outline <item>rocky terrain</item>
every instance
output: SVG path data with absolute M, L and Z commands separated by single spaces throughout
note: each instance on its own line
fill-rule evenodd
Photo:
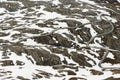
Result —
M 120 0 L 0 0 L 0 80 L 120 80 Z

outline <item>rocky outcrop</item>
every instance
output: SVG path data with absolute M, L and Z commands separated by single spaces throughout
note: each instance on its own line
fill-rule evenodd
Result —
M 51 47 L 53 46 L 49 47 L 49 49 L 50 49 L 52 53 L 58 54 L 62 54 L 62 55 L 67 57 L 70 58 L 70 54 L 69 54 L 67 49 L 63 49 L 59 47 Z
M 92 67 L 92 65 L 88 63 L 85 55 L 76 53 L 77 52 L 71 52 L 71 56 L 72 54 L 71 58 L 74 59 L 72 60 L 78 63 L 79 65 L 84 67 L 85 66 Z
M 96 70 L 92 69 L 90 70 L 93 75 L 102 75 L 105 74 L 101 71 Z
M 19 9 L 20 5 L 17 3 L 13 3 L 9 2 L 5 3 L 7 2 L 0 2 L 0 7 L 2 7 L 11 12 L 17 11 Z
M 71 47 L 72 47 L 72 41 L 70 41 L 66 38 L 59 34 L 52 34 L 54 35 L 42 36 L 34 38 L 36 42 L 50 45 L 58 46 Z
M 42 65 L 46 66 L 49 65 L 49 66 L 61 64 L 61 61 L 59 57 L 53 54 L 52 54 L 49 52 L 43 49 L 28 49 L 27 52 L 27 54 L 32 55 L 32 56 L 35 61 L 37 65 Z
M 3 66 L 13 66 L 14 64 L 12 60 L 3 60 L 5 61 L 0 61 L 0 64 Z
M 104 79 L 107 80 L 120 80 L 120 78 L 108 77 L 110 78 Z
M 117 50 L 120 50 L 120 29 L 119 27 L 120 23 L 120 19 L 119 12 L 120 8 L 118 0 L 95 0 L 91 0 L 87 2 L 79 0 L 34 0 L 36 1 L 30 0 L 2 0 L 0 3 L 0 30 L 1 28 L 0 35 L 0 79 L 3 80 L 7 79 L 11 80 L 15 80 L 19 79 L 24 80 L 31 80 L 48 79 L 52 80 L 54 78 L 57 80 L 86 80 L 90 77 L 97 78 L 96 76 L 99 76 L 98 79 L 110 80 L 115 80 L 120 79 L 112 77 L 120 73 L 120 70 L 108 70 L 113 75 L 109 75 L 108 71 L 102 69 L 97 67 L 97 70 L 95 69 L 97 65 L 106 51 L 103 49 L 90 48 L 86 47 L 86 43 L 90 40 L 93 35 L 95 35 L 110 31 L 111 27 L 109 23 L 110 20 L 116 28 L 112 32 L 106 35 L 98 36 L 94 40 L 90 42 L 90 46 L 98 47 L 100 44 L 102 48 L 107 47 Z M 102 66 L 103 65 L 108 63 L 112 65 L 120 64 L 120 52 L 110 51 L 112 57 L 108 56 L 103 62 Z M 57 28 L 61 28 L 49 35 L 45 36 L 38 36 L 40 35 L 47 34 L 52 30 L 59 29 Z M 26 74 L 20 75 L 16 73 L 17 70 L 21 71 Z M 100 16 L 102 13 L 104 17 L 101 17 L 105 20 L 100 20 Z M 84 26 L 83 24 L 88 22 L 92 23 Z M 107 23 L 106 19 L 107 17 L 109 20 Z M 97 3 L 90 4 L 94 1 Z M 15 66 L 15 70 L 10 70 L 14 68 Z M 102 77 L 106 75 L 105 79 Z M 94 30 L 95 34 L 91 31 Z M 100 22 L 94 22 L 98 20 Z M 27 69 L 29 73 L 27 75 Z M 15 72 L 16 76 L 13 75 Z M 30 75 L 30 77 L 27 76 Z M 14 59 L 15 56 L 15 61 Z

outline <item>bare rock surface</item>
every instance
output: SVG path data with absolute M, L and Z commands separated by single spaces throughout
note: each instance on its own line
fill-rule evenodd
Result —
M 102 62 L 101 66 L 112 67 L 120 67 L 120 0 L 1 0 L 0 3 L 0 80 L 120 80 L 120 69 L 111 68 L 107 70 L 98 65 L 103 58 L 104 54 L 108 51 L 108 55 L 106 57 Z

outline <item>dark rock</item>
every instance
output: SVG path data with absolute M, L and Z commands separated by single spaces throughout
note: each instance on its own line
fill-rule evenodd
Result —
M 25 28 L 21 28 L 17 29 L 14 29 L 21 32 L 22 33 L 28 33 L 35 34 L 39 34 L 43 31 L 37 29 L 33 29 Z
M 21 61 L 17 60 L 16 63 L 18 65 L 24 65 L 25 63 Z
M 42 75 L 38 74 L 34 74 L 33 77 L 34 80 L 38 79 L 43 78 Z
M 67 60 L 66 59 L 65 57 L 63 61 L 62 60 L 63 64 L 68 64 Z
M 92 69 L 90 70 L 93 75 L 103 75 L 104 73 L 100 71 Z
M 71 47 L 72 47 L 72 42 L 70 41 L 68 41 L 68 39 L 59 34 L 54 34 L 51 36 L 52 35 L 44 36 L 36 37 L 34 38 L 36 42 L 46 44 L 58 46 Z M 55 38 L 57 40 L 52 39 Z M 56 41 L 57 41 L 57 42 L 56 43 Z
M 55 44 L 55 42 L 52 38 L 52 36 L 40 36 L 42 37 L 38 37 L 34 38 L 36 42 L 46 44 L 50 44 L 51 45 Z
M 77 29 L 75 33 L 76 35 L 80 35 L 80 36 L 84 42 L 85 42 L 89 41 L 92 36 L 91 37 L 90 29 L 89 28 L 85 28 L 84 26 L 84 28 L 78 30 Z
M 59 22 L 66 22 L 69 27 L 76 27 L 77 24 L 78 26 L 78 27 L 83 24 L 78 21 L 69 19 L 62 19 L 64 20 L 59 20 Z M 74 31 L 74 29 L 69 29 L 72 30 Z M 82 25 L 81 27 L 83 27 Z M 72 32 L 72 31 L 71 30 L 71 32 Z
M 51 51 L 52 52 L 56 54 L 61 54 L 68 57 L 69 58 L 70 58 L 70 54 L 69 54 L 67 49 L 63 49 L 58 47 L 51 47 L 53 46 L 49 47 L 49 48 Z
M 49 52 L 43 49 L 28 49 L 27 52 L 29 55 L 33 55 L 32 56 L 36 62 L 37 65 L 49 65 L 49 66 L 61 64 L 60 58 L 57 56 L 53 54 L 52 54 Z
M 67 68 L 74 69 L 77 71 L 78 70 L 78 66 L 65 65 L 55 65 L 51 68 L 56 69 L 63 69 Z
M 23 80 L 31 80 L 26 78 L 25 78 L 21 76 L 17 76 L 18 79 Z
M 67 75 L 76 75 L 76 73 L 74 71 L 70 70 L 59 70 L 59 73 L 67 72 Z
M 115 30 L 114 30 L 112 35 L 106 36 L 103 38 L 104 44 L 105 46 L 106 44 L 109 48 L 113 49 L 118 50 L 120 51 L 120 45 L 119 47 L 120 43 L 120 29 L 115 28 Z M 115 60 L 118 62 L 120 62 L 120 52 L 112 52 L 115 57 Z M 116 36 L 116 38 L 112 37 L 115 36 Z
M 0 61 L 1 65 L 4 66 L 13 66 L 14 64 L 12 60 L 3 60 L 5 61 Z
M 66 75 L 64 74 L 56 74 L 53 76 L 58 77 L 64 77 Z
M 70 4 L 75 2 L 75 0 L 69 0 L 71 1 L 67 0 L 58 0 L 64 4 Z
M 74 71 L 68 70 L 66 71 L 68 75 L 76 75 L 76 73 Z
M 113 3 L 111 4 L 116 3 L 120 3 L 116 0 L 94 0 L 94 1 L 102 3 L 102 2 L 105 3 Z
M 17 3 L 5 2 L 0 2 L 0 7 L 4 7 L 6 9 L 11 12 L 17 11 L 19 9 L 20 5 Z
M 105 80 L 120 80 L 120 78 L 108 77 L 110 78 L 104 79 Z
M 20 53 L 25 53 L 26 49 L 25 51 L 25 48 L 18 44 L 16 45 L 18 46 L 14 46 L 8 45 L 4 46 L 3 48 L 6 54 L 7 52 L 6 51 L 7 49 L 11 50 L 11 51 L 16 53 L 16 54 L 21 56 L 22 54 Z
M 118 26 L 119 24 L 119 22 L 115 22 L 117 23 L 114 23 L 114 28 L 113 32 L 110 33 L 106 35 L 100 36 L 102 39 L 104 41 L 100 44 L 103 45 L 107 46 L 111 49 L 118 50 L 120 50 L 120 45 L 119 47 L 120 43 L 120 30 Z M 103 20 L 104 21 L 102 21 L 96 24 L 100 26 L 97 27 L 95 26 L 92 27 L 95 29 L 98 34 L 104 33 L 110 31 L 111 29 L 111 25 L 107 22 Z M 113 63 L 117 64 L 115 63 L 120 63 L 120 52 L 112 52 L 114 56 L 115 60 L 113 61 L 114 60 L 109 60 L 110 62 L 111 61 L 113 65 Z M 108 61 L 108 60 L 106 60 L 105 61 L 109 62 Z M 100 28 L 102 29 L 99 29 Z
M 68 80 L 86 80 L 88 79 L 77 77 L 72 77 Z
M 72 41 L 70 41 L 66 38 L 59 34 L 55 34 L 52 36 L 54 36 L 60 45 L 61 46 L 68 47 L 72 47 Z
M 115 59 L 107 58 L 102 62 L 109 63 L 113 64 L 111 65 L 117 64 L 120 62 Z
M 36 69 L 37 72 L 38 70 L 38 74 L 45 77 L 45 78 L 49 78 L 54 75 L 48 72 Z
M 67 33 L 63 33 L 70 39 L 72 40 L 76 40 L 75 39 L 73 36 L 73 35 Z
M 78 54 L 77 52 L 71 52 L 71 56 L 72 54 L 71 58 L 81 66 L 85 67 L 84 66 L 92 67 L 92 65 L 87 62 L 86 57 L 86 56 L 82 54 Z
M 112 70 L 110 71 L 114 74 L 112 75 L 116 74 L 120 74 L 120 70 Z
M 0 37 L 8 36 L 9 34 L 1 32 L 0 33 Z
M 78 78 L 73 77 L 68 80 L 78 80 Z
M 65 69 L 66 66 L 62 65 L 55 65 L 51 68 L 56 69 Z

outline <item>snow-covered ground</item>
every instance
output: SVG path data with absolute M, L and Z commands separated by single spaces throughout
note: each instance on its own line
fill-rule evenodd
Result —
M 117 72 L 110 70 L 104 70 L 100 67 L 98 65 L 100 56 L 101 55 L 97 53 L 101 50 L 96 48 L 88 49 L 84 49 L 80 50 L 73 46 L 69 47 L 61 46 L 56 46 L 48 44 L 44 44 L 44 42 L 38 43 L 34 38 L 30 38 L 26 40 L 20 42 L 21 44 L 16 45 L 15 43 L 21 40 L 22 39 L 34 36 L 38 36 L 41 34 L 47 34 L 58 28 L 67 28 L 65 29 L 60 29 L 54 32 L 55 34 L 59 34 L 67 41 L 71 41 L 71 42 L 76 44 L 80 47 L 84 47 L 86 42 L 89 41 L 80 42 L 79 40 L 83 41 L 84 40 L 82 36 L 83 35 L 75 35 L 74 32 L 70 31 L 67 27 L 73 27 L 81 25 L 79 24 L 84 24 L 89 23 L 93 21 L 100 21 L 101 19 L 100 15 L 104 13 L 105 17 L 104 20 L 109 20 L 113 23 L 115 23 L 120 19 L 115 17 L 111 17 L 110 11 L 108 7 L 102 6 L 97 3 L 93 1 L 87 0 L 71 0 L 69 3 L 69 0 L 28 0 L 29 4 L 30 5 L 28 5 L 27 0 L 22 2 L 22 0 L 15 1 L 9 0 L 0 0 L 0 3 L 6 3 L 7 8 L 3 7 L 0 8 L 0 43 L 1 47 L 0 48 L 0 80 L 109 80 L 106 78 L 119 78 L 120 80 L 120 73 L 118 69 L 118 72 Z M 56 69 L 52 68 L 55 66 L 43 65 L 36 65 L 36 62 L 34 58 L 33 59 L 34 52 L 32 56 L 30 53 L 26 53 L 22 48 L 29 49 L 42 49 L 47 51 L 51 54 L 54 54 L 60 57 L 61 63 L 65 58 L 67 62 L 67 64 L 63 63 L 59 64 L 62 65 L 70 66 L 70 67 L 66 67 L 62 69 Z M 92 65 L 92 67 L 85 66 L 81 65 L 71 57 L 75 54 L 70 53 L 75 52 L 79 54 L 84 56 L 87 61 L 87 63 Z M 88 37 L 93 37 L 97 35 L 98 33 L 93 26 L 93 24 L 88 24 L 83 27 L 88 30 L 88 34 L 86 30 L 83 34 L 90 36 Z M 52 52 L 52 48 L 59 48 L 63 50 L 63 52 L 66 48 L 70 57 L 63 55 L 62 52 L 60 54 L 56 52 Z M 93 43 L 90 44 L 90 46 L 102 47 L 102 45 L 95 41 L 100 41 L 98 42 L 102 43 L 101 37 L 98 37 L 94 39 Z M 7 3 L 11 3 L 13 4 L 18 3 L 19 6 L 18 6 L 17 10 L 13 11 L 9 11 L 9 9 L 15 9 L 9 4 Z M 112 65 L 111 63 L 105 63 L 102 65 L 107 66 L 120 66 L 120 63 Z M 59 39 L 55 38 L 58 36 L 52 37 L 55 42 L 55 43 L 59 43 Z M 110 59 L 114 59 L 114 56 L 111 52 L 108 56 Z M 82 30 L 82 27 L 78 27 L 73 31 L 77 31 Z M 76 68 L 77 66 L 78 70 L 70 68 L 71 67 L 71 66 Z M 71 35 L 73 39 L 70 37 L 64 34 L 68 34 Z M 114 36 L 115 39 L 119 39 L 119 37 Z M 21 49 L 21 50 L 15 50 L 20 47 Z M 102 28 L 98 26 L 99 29 L 102 30 Z M 27 5 L 30 6 L 31 7 L 26 7 Z M 68 21 L 74 21 L 73 23 Z M 70 64 L 74 64 L 75 65 L 70 65 Z M 91 59 L 93 60 L 89 60 L 89 58 Z M 82 60 L 81 57 L 80 60 Z M 119 0 L 117 1 L 120 2 Z M 20 51 L 20 56 L 19 54 Z

